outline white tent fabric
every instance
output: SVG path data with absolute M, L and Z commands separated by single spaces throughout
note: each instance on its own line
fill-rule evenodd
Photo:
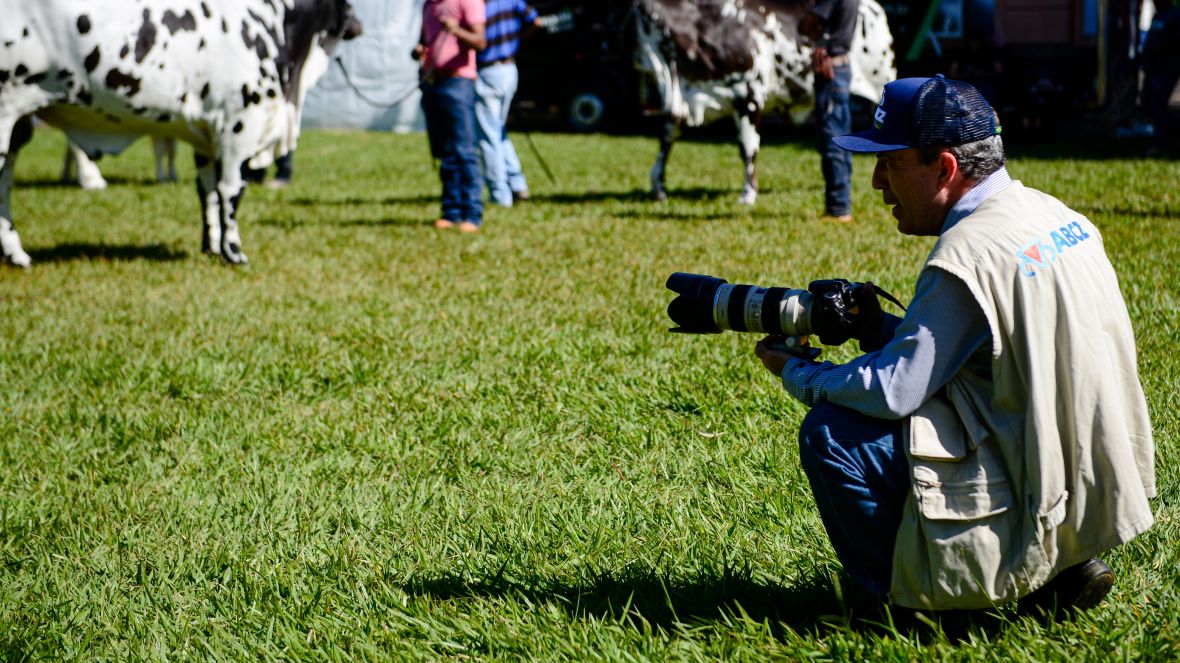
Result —
M 424 130 L 420 107 L 420 95 L 417 91 L 417 65 L 409 55 L 419 36 L 422 0 L 350 0 L 363 26 L 362 37 L 340 44 L 333 56 L 342 60 L 347 76 L 337 62 L 333 61 L 327 72 L 306 97 L 301 125 L 305 128 L 352 128 L 406 132 Z

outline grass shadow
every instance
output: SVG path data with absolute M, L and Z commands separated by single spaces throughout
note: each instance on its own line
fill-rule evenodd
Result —
M 290 230 L 301 228 L 326 227 L 355 227 L 359 228 L 372 227 L 412 227 L 416 226 L 431 227 L 435 217 L 412 216 L 408 217 L 361 218 L 357 217 L 333 220 L 325 220 L 321 218 L 296 219 L 290 218 L 265 218 L 254 220 L 250 223 L 269 227 Z
M 354 196 L 339 198 L 315 198 L 304 196 L 294 197 L 284 202 L 292 205 L 309 207 L 314 206 L 342 206 L 410 204 L 418 205 L 436 203 L 441 199 L 438 193 L 433 194 L 418 194 L 402 196 L 395 196 L 391 195 L 370 197 Z
M 720 221 L 731 220 L 737 217 L 737 214 L 725 212 L 704 212 L 698 211 L 669 209 L 665 208 L 653 211 L 626 210 L 615 212 L 611 216 L 624 219 L 633 219 L 641 221 L 668 221 L 681 222 Z
M 163 244 L 152 244 L 143 246 L 82 243 L 66 243 L 51 247 L 29 250 L 28 252 L 35 262 L 46 263 L 60 263 L 83 260 L 98 261 L 124 261 L 145 260 L 159 262 L 172 262 L 186 259 L 189 255 L 185 251 L 175 249 Z
M 578 205 L 591 203 L 612 202 L 639 203 L 653 201 L 651 193 L 643 189 L 633 189 L 629 191 L 590 191 L 575 193 L 555 193 L 533 192 L 528 202 L 520 204 L 530 205 L 540 202 L 562 205 Z
M 1173 207 L 1165 203 L 1158 209 L 1144 209 L 1122 204 L 1083 204 L 1072 205 L 1076 211 L 1090 218 L 1101 215 L 1149 219 L 1167 222 L 1180 220 L 1180 206 Z
M 44 179 L 16 180 L 13 185 L 13 189 L 36 189 L 43 190 L 66 189 L 84 190 L 75 180 L 63 181 L 57 178 Z M 169 181 L 159 182 L 153 176 L 140 178 L 117 176 L 111 176 L 104 173 L 103 177 L 110 187 L 133 186 L 184 186 L 185 181 L 173 182 Z
M 626 192 L 612 191 L 590 192 L 580 193 L 534 194 L 530 200 L 562 204 L 579 204 L 605 202 L 644 203 L 658 203 L 651 191 L 646 189 L 633 189 Z M 668 201 L 714 202 L 736 203 L 741 192 L 740 188 L 720 187 L 679 187 L 667 189 Z
M 526 584 L 500 575 L 474 580 L 454 574 L 418 579 L 402 587 L 408 594 L 442 600 L 473 597 L 504 599 L 520 598 L 529 602 L 558 604 L 574 618 L 625 623 L 641 630 L 650 627 L 673 631 L 679 625 L 697 625 L 729 622 L 736 616 L 744 616 L 756 622 L 768 624 L 780 641 L 787 636 L 787 629 L 821 634 L 835 629 L 882 630 L 887 619 L 879 602 L 867 594 L 841 597 L 828 578 L 816 576 L 790 587 L 764 583 L 738 571 L 726 570 L 717 575 L 708 575 L 686 580 L 669 580 L 650 572 L 624 575 L 601 574 L 582 586 L 540 581 Z
M 442 600 L 465 598 L 520 599 L 532 604 L 557 604 L 575 619 L 623 623 L 640 631 L 654 629 L 672 632 L 684 626 L 731 625 L 736 618 L 766 625 L 773 637 L 782 643 L 802 632 L 821 638 L 830 633 L 851 631 L 881 637 L 912 637 L 922 645 L 942 640 L 955 644 L 967 644 L 972 633 L 998 634 L 1012 619 L 999 611 L 950 611 L 928 615 L 904 608 L 888 607 L 843 575 L 837 588 L 828 576 L 814 575 L 790 587 L 754 580 L 747 569 L 725 569 L 717 573 L 704 573 L 693 579 L 669 580 L 653 572 L 598 575 L 585 584 L 573 585 L 539 580 L 527 584 L 504 576 L 503 569 L 493 577 L 471 579 L 455 573 L 413 580 L 401 588 L 410 595 Z

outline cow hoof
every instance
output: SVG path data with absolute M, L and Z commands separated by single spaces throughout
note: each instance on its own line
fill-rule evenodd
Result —
M 224 248 L 221 255 L 225 263 L 232 265 L 244 265 L 248 264 L 248 259 L 237 244 L 231 244 Z
M 12 254 L 4 256 L 4 261 L 13 266 L 28 269 L 31 265 L 32 261 L 30 256 L 22 250 Z
M 738 198 L 738 203 L 744 205 L 753 205 L 756 203 L 757 195 L 756 193 L 744 193 Z

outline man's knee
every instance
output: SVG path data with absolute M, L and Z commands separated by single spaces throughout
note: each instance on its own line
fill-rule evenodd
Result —
M 833 421 L 837 421 L 839 417 L 848 417 L 851 411 L 844 407 L 825 402 L 821 402 L 812 408 L 801 422 L 798 441 L 801 462 L 805 471 L 810 473 L 819 466 L 820 460 L 827 452 L 830 435 L 826 430 Z

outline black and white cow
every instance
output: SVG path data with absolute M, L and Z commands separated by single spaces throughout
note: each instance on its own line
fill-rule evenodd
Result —
M 97 163 L 72 141 L 67 141 L 61 180 L 64 184 L 76 182 L 85 190 L 104 190 L 108 185 Z M 317 34 L 313 40 L 313 46 L 302 66 L 297 107 L 302 109 L 305 96 L 330 66 L 331 56 L 327 49 L 334 48 L 337 41 L 330 35 Z M 156 182 L 161 183 L 178 181 L 175 161 L 177 149 L 177 139 L 171 136 L 152 135 L 152 140 L 156 170 Z M 309 9 L 314 8 L 305 0 L 295 0 L 295 15 L 306 18 Z M 354 22 L 345 32 L 346 39 L 360 34 L 360 23 L 354 18 L 349 19 Z
M 801 37 L 797 27 L 808 4 L 803 0 L 637 0 L 635 65 L 656 83 L 667 119 L 661 137 L 660 151 L 650 173 L 653 196 L 666 200 L 665 170 L 672 145 L 684 124 L 694 128 L 733 114 L 738 128 L 740 153 L 745 165 L 745 182 L 739 202 L 753 205 L 757 196 L 756 158 L 760 147 L 760 125 L 763 112 L 785 111 L 796 123 L 805 120 L 814 107 L 814 91 L 810 65 L 812 49 Z M 892 48 L 892 38 L 883 9 L 873 0 L 860 0 L 859 19 L 850 54 L 852 74 L 851 93 L 875 102 L 884 84 L 896 78 Z
M 11 220 L 10 203 L 15 155 L 32 134 L 32 114 L 63 130 L 91 157 L 120 152 L 141 135 L 172 137 L 192 143 L 197 167 L 197 186 L 203 209 L 203 250 L 234 264 L 246 262 L 235 217 L 244 187 L 240 167 L 249 160 L 259 167 L 293 148 L 298 135 L 301 86 L 308 84 L 303 67 L 315 39 L 342 40 L 358 35 L 361 27 L 346 0 L 0 0 L 0 181 L 0 249 L 6 262 L 23 267 L 31 263 Z
M 99 190 L 107 188 L 108 184 L 95 161 L 90 158 L 83 149 L 71 141 L 67 142 L 61 178 L 61 183 L 72 183 L 76 181 L 84 190 Z M 176 139 L 171 137 L 152 136 L 152 140 L 156 166 L 156 181 L 161 183 L 166 182 L 174 182 L 178 180 L 175 164 L 177 145 Z

